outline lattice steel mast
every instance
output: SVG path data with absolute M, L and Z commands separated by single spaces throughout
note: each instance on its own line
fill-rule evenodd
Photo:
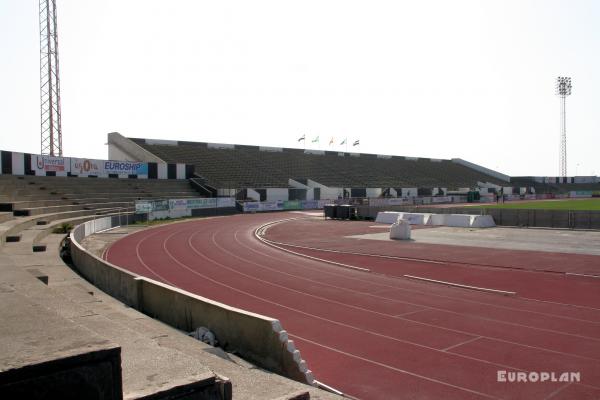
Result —
M 560 98 L 561 109 L 560 112 L 560 127 L 561 131 L 560 138 L 560 157 L 559 172 L 561 177 L 567 177 L 567 160 L 566 137 L 566 97 L 571 95 L 572 86 L 570 77 L 558 77 L 556 83 L 556 93 Z
M 62 141 L 60 95 L 59 65 L 57 25 L 56 0 L 40 0 L 39 5 L 40 45 L 40 76 L 41 132 L 41 154 L 56 156 L 62 156 Z

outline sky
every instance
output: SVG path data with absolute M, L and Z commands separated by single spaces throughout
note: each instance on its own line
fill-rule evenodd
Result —
M 568 0 L 470 1 L 466 0 L 380 1 L 299 1 L 101 0 L 57 0 L 63 141 L 63 155 L 107 159 L 107 133 L 115 131 L 130 137 L 289 147 L 435 158 L 461 158 L 512 176 L 557 176 L 559 170 L 560 104 L 555 92 L 556 76 L 571 76 L 573 92 L 566 100 L 568 175 L 600 175 L 600 73 L 600 1 Z M 39 40 L 38 1 L 0 0 L 0 150 L 40 153 Z M 339 145 L 347 137 L 350 146 Z M 306 134 L 306 143 L 296 141 Z

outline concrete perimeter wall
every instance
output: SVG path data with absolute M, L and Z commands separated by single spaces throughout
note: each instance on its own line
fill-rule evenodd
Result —
M 226 350 L 234 350 L 244 358 L 260 367 L 304 383 L 314 384 L 314 377 L 304 361 L 278 320 L 231 307 L 147 278 L 137 276 L 95 256 L 82 247 L 81 240 L 88 235 L 119 225 L 119 217 L 106 217 L 79 225 L 71 233 L 71 254 L 74 266 L 85 278 L 100 289 L 130 306 L 150 316 L 158 319 L 176 328 L 189 332 L 201 326 L 205 326 L 214 332 L 220 346 Z

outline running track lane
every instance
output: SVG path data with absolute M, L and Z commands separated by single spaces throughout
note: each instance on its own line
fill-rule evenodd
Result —
M 388 399 L 396 397 L 461 399 L 482 398 L 567 399 L 576 394 L 580 398 L 597 398 L 600 394 L 600 311 L 578 308 L 574 314 L 562 306 L 439 286 L 341 268 L 319 261 L 306 259 L 263 245 L 254 236 L 254 230 L 261 224 L 286 217 L 285 213 L 206 219 L 163 226 L 133 234 L 113 244 L 105 254 L 108 260 L 135 273 L 172 284 L 194 293 L 228 304 L 280 319 L 318 379 L 353 396 L 366 399 Z M 551 383 L 510 384 L 497 382 L 497 370 L 522 371 L 581 371 L 583 381 L 577 384 Z

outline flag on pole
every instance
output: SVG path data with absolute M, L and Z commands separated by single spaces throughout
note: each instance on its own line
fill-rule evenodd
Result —
M 347 138 L 346 138 L 339 144 L 342 145 L 346 144 L 347 140 Z
M 353 143 L 353 146 L 356 146 L 360 144 L 360 142 L 361 141 L 357 140 Z
M 305 141 L 305 134 L 303 134 L 298 140 L 298 142 L 303 141 Z
M 319 141 L 319 136 L 315 137 L 312 141 L 312 143 L 318 143 Z
M 332 136 L 329 143 L 330 147 L 333 143 L 334 145 L 334 139 Z

